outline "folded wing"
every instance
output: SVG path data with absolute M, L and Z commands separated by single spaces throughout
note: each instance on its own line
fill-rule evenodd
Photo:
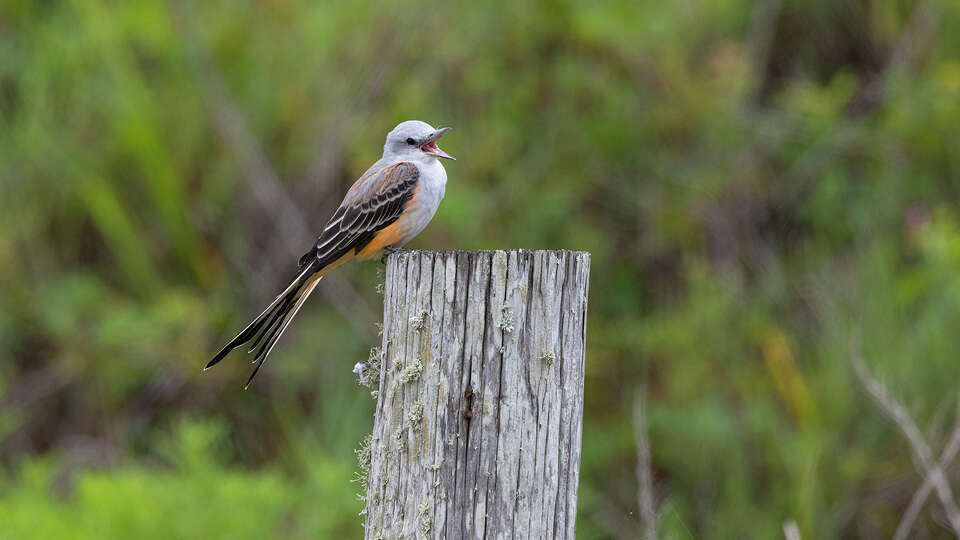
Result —
M 420 174 L 416 166 L 408 162 L 400 162 L 367 173 L 352 187 L 311 250 L 300 258 L 300 268 L 312 263 L 322 268 L 339 260 L 353 250 L 354 254 L 358 252 L 371 241 L 377 232 L 396 221 L 415 194 Z

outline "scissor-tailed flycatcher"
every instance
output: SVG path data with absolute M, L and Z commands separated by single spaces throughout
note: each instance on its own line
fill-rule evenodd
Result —
M 424 229 L 434 215 L 444 195 L 447 175 L 438 158 L 455 159 L 437 146 L 435 141 L 451 128 L 436 129 L 422 121 L 405 121 L 396 126 L 387 136 L 382 157 L 353 184 L 311 250 L 300 258 L 298 274 L 270 305 L 239 334 L 222 348 L 204 368 L 208 369 L 218 363 L 234 348 L 254 340 L 248 352 L 256 353 L 253 361 L 256 365 L 245 386 L 249 385 L 282 334 L 321 278 L 333 269 L 351 259 L 366 260 L 398 249 Z

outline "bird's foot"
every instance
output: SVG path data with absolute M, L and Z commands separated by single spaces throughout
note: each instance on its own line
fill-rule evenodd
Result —
M 384 249 L 385 252 L 380 259 L 380 262 L 385 265 L 387 257 L 392 254 L 398 253 L 404 251 L 404 250 L 398 247 L 392 246 L 386 246 Z

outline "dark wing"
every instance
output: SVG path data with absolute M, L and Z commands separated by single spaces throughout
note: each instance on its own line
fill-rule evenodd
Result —
M 416 166 L 408 162 L 400 162 L 374 171 L 363 177 L 352 187 L 335 213 L 324 229 L 313 248 L 300 258 L 300 267 L 313 263 L 319 270 L 340 258 L 351 250 L 360 251 L 370 242 L 378 231 L 388 226 L 397 220 L 414 194 L 420 174 Z

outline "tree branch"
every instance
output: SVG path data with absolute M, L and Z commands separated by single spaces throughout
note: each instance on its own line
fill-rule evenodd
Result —
M 900 403 L 895 400 L 881 383 L 871 375 L 863 360 L 859 357 L 859 352 L 855 350 L 851 357 L 854 371 L 861 384 L 874 401 L 894 422 L 906 438 L 926 477 L 936 491 L 951 527 L 956 535 L 960 536 L 960 513 L 951 489 L 939 462 L 934 462 L 932 453 L 916 424 Z
M 651 465 L 651 453 L 647 428 L 646 405 L 645 391 L 640 387 L 635 392 L 634 403 L 634 430 L 637 458 L 636 472 L 637 480 L 639 518 L 640 518 L 644 540 L 654 540 L 658 539 L 657 526 L 657 517 L 655 507 L 655 498 Z
M 922 485 L 915 493 L 901 519 L 894 536 L 894 540 L 905 540 L 908 536 L 915 520 L 934 487 L 935 481 L 933 475 L 927 474 Z M 951 464 L 960 448 L 960 394 L 958 394 L 957 411 L 949 440 L 937 464 L 938 468 L 943 471 Z

